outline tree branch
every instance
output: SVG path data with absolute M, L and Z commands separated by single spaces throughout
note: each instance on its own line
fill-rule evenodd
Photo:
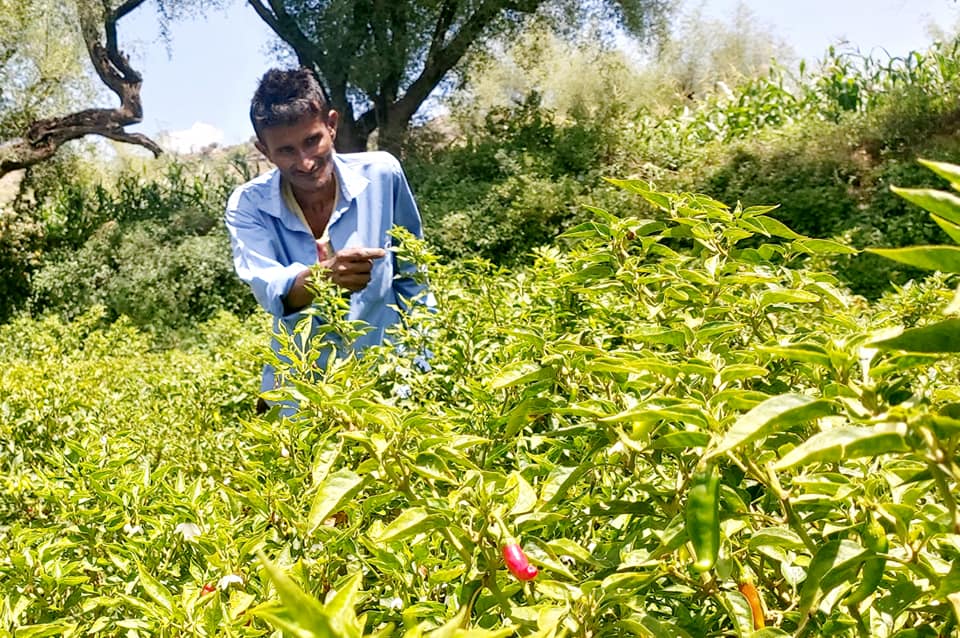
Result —
M 316 47 L 298 26 L 294 18 L 288 13 L 281 0 L 268 0 L 269 6 L 265 5 L 261 0 L 248 0 L 248 3 L 258 15 L 271 29 L 280 38 L 292 47 L 297 55 L 300 66 L 313 67 L 322 66 L 325 61 L 322 52 L 316 51 Z
M 144 134 L 126 132 L 123 127 L 141 122 L 143 115 L 140 92 L 143 77 L 129 65 L 128 58 L 117 48 L 116 25 L 117 20 L 143 4 L 146 0 L 128 0 L 114 11 L 109 11 L 105 0 L 101 26 L 89 13 L 81 12 L 81 30 L 90 59 L 98 76 L 120 99 L 120 106 L 114 109 L 104 108 L 87 109 L 59 117 L 42 119 L 31 124 L 23 136 L 0 144 L 0 176 L 14 170 L 25 168 L 49 158 L 66 142 L 89 135 L 99 135 L 112 139 L 145 147 L 157 157 L 163 150 Z M 105 36 L 106 48 L 100 40 Z
M 116 123 L 116 111 L 112 109 L 89 109 L 60 118 L 53 118 L 36 122 L 31 128 L 36 138 L 27 137 L 14 139 L 0 145 L 0 176 L 15 170 L 23 169 L 50 158 L 65 142 L 91 135 L 98 135 L 119 141 L 143 146 L 158 156 L 163 152 L 161 147 L 144 134 L 126 132 L 121 124 Z
M 443 46 L 446 40 L 448 32 L 455 18 L 458 0 L 444 0 L 441 6 L 439 14 L 431 40 L 430 47 L 428 51 L 426 64 L 429 66 Z
M 391 106 L 391 121 L 407 123 L 440 80 L 460 61 L 470 46 L 482 35 L 484 30 L 504 7 L 523 13 L 533 13 L 545 0 L 526 0 L 522 2 L 504 2 L 500 0 L 489 0 L 482 3 L 464 23 L 447 45 L 434 51 L 432 47 L 426 64 L 421 73 L 407 89 L 404 95 Z

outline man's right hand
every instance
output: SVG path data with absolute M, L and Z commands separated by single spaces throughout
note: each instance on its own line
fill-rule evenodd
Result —
M 374 260 L 382 258 L 386 255 L 386 250 L 379 248 L 347 248 L 327 257 L 318 243 L 318 255 L 321 259 L 319 264 L 328 275 L 331 281 L 341 287 L 353 292 L 361 290 L 369 283 Z

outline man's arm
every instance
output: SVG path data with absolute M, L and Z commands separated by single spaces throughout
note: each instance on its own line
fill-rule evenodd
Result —
M 296 279 L 309 271 L 309 264 L 296 262 L 285 265 L 280 262 L 271 233 L 260 214 L 244 205 L 243 199 L 239 192 L 230 198 L 225 216 L 225 222 L 230 238 L 235 269 L 239 277 L 249 285 L 259 304 L 269 313 L 280 318 L 288 314 L 284 301 Z

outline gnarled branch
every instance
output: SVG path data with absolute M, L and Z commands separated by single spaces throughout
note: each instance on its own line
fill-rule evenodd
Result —
M 66 142 L 89 135 L 98 135 L 119 141 L 143 146 L 157 156 L 163 152 L 160 146 L 143 134 L 127 132 L 124 127 L 141 122 L 143 113 L 140 95 L 142 76 L 130 66 L 128 57 L 120 51 L 117 44 L 116 22 L 147 0 L 127 0 L 114 11 L 107 10 L 103 13 L 102 24 L 87 13 L 81 12 L 81 29 L 90 59 L 101 81 L 120 98 L 120 107 L 86 109 L 63 116 L 39 120 L 31 124 L 23 136 L 0 143 L 0 176 L 12 171 L 28 167 L 49 158 Z

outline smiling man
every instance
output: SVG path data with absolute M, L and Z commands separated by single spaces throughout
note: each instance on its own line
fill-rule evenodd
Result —
M 387 232 L 395 226 L 404 227 L 417 237 L 422 237 L 421 220 L 408 184 L 397 159 L 385 152 L 339 154 L 334 151 L 338 113 L 330 108 L 316 79 L 308 69 L 270 70 L 263 76 L 253 98 L 250 113 L 257 140 L 256 146 L 277 168 L 238 187 L 228 200 L 225 221 L 230 235 L 235 268 L 241 279 L 247 282 L 258 302 L 274 317 L 273 351 L 279 351 L 278 335 L 285 329 L 290 334 L 314 298 L 308 287 L 312 265 L 320 263 L 324 275 L 351 295 L 348 319 L 365 321 L 371 329 L 354 343 L 357 350 L 384 342 L 385 330 L 402 319 L 398 310 L 410 299 L 423 299 L 424 288 L 415 282 L 406 266 L 399 266 L 390 250 L 391 239 Z M 261 391 L 273 390 L 278 382 L 273 365 L 264 367 Z M 257 406 L 261 412 L 266 406 L 262 401 Z

